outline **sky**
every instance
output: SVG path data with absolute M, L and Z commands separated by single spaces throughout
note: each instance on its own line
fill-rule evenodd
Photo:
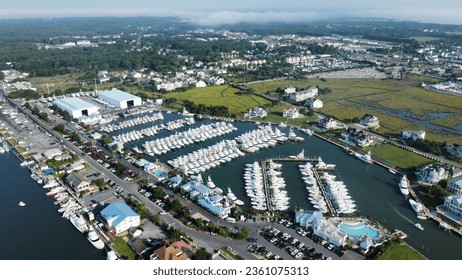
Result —
M 246 22 L 257 22 L 262 23 L 271 21 L 288 22 L 306 22 L 339 17 L 366 17 L 383 18 L 431 23 L 462 24 L 462 0 L 330 0 L 326 1 L 314 0 L 191 0 L 53 0 L 21 0 L 19 1 L 2 1 L 0 12 L 0 18 L 62 17 L 133 16 L 176 16 L 200 24 L 216 24 Z

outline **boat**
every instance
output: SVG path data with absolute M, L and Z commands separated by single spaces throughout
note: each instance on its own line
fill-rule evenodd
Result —
M 88 231 L 89 229 L 86 223 L 84 218 L 83 217 L 79 217 L 75 215 L 72 215 L 70 218 L 70 222 L 82 233 L 84 233 Z
M 10 148 L 7 141 L 5 140 L 2 145 L 3 145 L 3 150 L 4 148 L 5 152 L 9 152 L 10 150 Z
M 37 174 L 33 173 L 29 176 L 31 176 L 31 178 L 39 184 L 43 184 L 43 181 Z
M 419 223 L 417 223 L 413 225 L 415 226 L 415 227 L 420 230 L 424 230 L 423 226 Z
M 410 199 L 408 200 L 411 205 L 412 209 L 416 212 L 418 216 L 425 216 L 425 215 L 422 204 L 419 203 L 412 199 Z
M 393 174 L 394 174 L 398 173 L 394 170 L 390 168 L 391 169 L 388 169 L 389 172 Z
M 26 204 L 22 201 L 21 201 L 17 204 L 22 207 L 26 206 Z
M 189 117 L 193 117 L 194 115 L 194 113 L 191 113 L 187 111 L 185 107 L 183 107 L 183 110 L 181 114 L 184 116 Z
M 409 182 L 405 175 L 403 175 L 399 184 L 399 188 L 402 194 L 405 195 L 409 195 Z
M 244 202 L 238 199 L 235 195 L 231 190 L 232 189 L 228 188 L 228 192 L 226 197 L 232 202 L 235 204 L 239 206 L 243 206 L 244 204 Z
M 373 162 L 372 159 L 370 150 L 367 154 L 363 154 L 355 153 L 355 156 L 359 159 L 363 161 L 368 163 L 372 163 Z
M 101 250 L 102 249 L 104 248 L 104 242 L 100 239 L 98 235 L 94 229 L 91 229 L 88 233 L 87 238 L 94 247 Z
M 111 250 L 107 252 L 107 254 L 106 259 L 109 260 L 117 260 L 119 259 L 117 255 L 114 251 Z

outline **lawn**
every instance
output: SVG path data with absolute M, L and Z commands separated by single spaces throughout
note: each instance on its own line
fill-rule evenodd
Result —
M 247 86 L 257 92 L 261 93 L 272 92 L 276 90 L 278 88 L 284 88 L 289 86 L 293 86 L 297 87 L 304 88 L 311 86 L 313 84 L 308 80 L 292 80 L 286 79 L 288 80 L 281 80 L 273 81 L 258 83 L 248 84 Z
M 393 243 L 387 247 L 383 253 L 376 259 L 381 260 L 427 260 L 427 258 L 422 255 L 406 244 Z
M 128 257 L 126 258 L 130 260 L 134 260 L 136 259 L 136 255 L 134 251 L 128 246 L 126 241 L 121 237 L 119 237 L 115 239 L 113 249 L 119 254 L 117 255 Z
M 183 100 L 189 100 L 197 104 L 203 104 L 207 106 L 226 106 L 231 114 L 241 115 L 248 111 L 250 108 L 271 106 L 271 102 L 263 98 L 249 94 L 243 94 L 241 95 L 235 94 L 240 90 L 223 85 L 225 86 L 216 86 L 204 88 L 196 88 L 183 92 L 168 93 L 163 95 L 164 98 L 175 98 L 180 101 Z
M 374 147 L 367 147 L 366 150 L 371 151 L 372 155 L 376 156 L 390 163 L 398 166 L 402 168 L 406 168 L 415 167 L 433 162 L 432 160 L 426 158 L 409 151 L 400 148 L 389 144 L 384 144 Z
M 452 128 L 455 126 L 462 124 L 462 115 L 455 115 L 447 117 L 446 118 L 434 121 L 431 122 L 433 123 L 442 126 L 450 128 Z

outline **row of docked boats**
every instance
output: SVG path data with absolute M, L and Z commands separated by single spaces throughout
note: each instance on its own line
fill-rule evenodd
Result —
M 159 131 L 163 130 L 167 130 L 172 131 L 181 128 L 187 124 L 190 125 L 194 124 L 194 122 L 191 122 L 184 119 L 178 119 L 180 120 L 171 121 L 164 124 L 157 125 L 139 130 L 136 130 L 128 132 L 113 136 L 113 139 L 123 143 L 127 143 L 133 141 L 139 140 L 147 136 L 152 136 L 156 135 Z
M 263 126 L 258 129 L 247 132 L 240 135 L 235 138 L 235 139 L 239 144 L 240 149 L 246 152 L 251 153 L 255 152 L 263 148 L 273 147 L 279 142 L 284 142 L 288 140 L 288 137 L 277 128 L 273 129 L 270 124 L 266 126 Z
M 270 203 L 269 208 L 273 210 L 284 211 L 289 209 L 289 202 L 290 198 L 288 196 L 286 188 L 285 190 L 286 184 L 284 178 L 280 175 L 283 173 L 279 170 L 283 165 L 275 163 L 271 160 L 269 160 L 266 165 L 267 186 L 268 192 L 267 190 L 268 198 L 268 203 Z
M 150 156 L 164 154 L 174 149 L 178 149 L 182 147 L 196 143 L 202 142 L 212 138 L 221 136 L 229 133 L 237 129 L 231 123 L 221 122 L 210 124 L 202 125 L 199 127 L 187 130 L 167 137 L 146 142 L 142 145 L 144 149 L 144 153 L 150 155 Z
M 242 156 L 245 154 L 239 150 L 238 146 L 235 140 L 224 140 L 215 144 L 178 157 L 172 160 L 167 161 L 173 168 L 178 169 L 183 172 L 189 174 L 197 174 L 220 165 L 221 164 L 232 161 L 235 157 Z
M 305 182 L 308 193 L 309 194 L 308 199 L 315 209 L 320 210 L 323 214 L 329 212 L 328 206 L 315 177 L 313 170 L 312 171 L 313 166 L 309 161 L 305 164 L 298 165 L 300 171 L 302 175 L 302 180 Z
M 165 119 L 164 118 L 161 112 L 158 112 L 151 115 L 146 115 L 142 117 L 138 117 L 133 119 L 120 122 L 117 124 L 112 124 L 106 125 L 101 128 L 101 131 L 110 132 L 141 125 L 161 120 Z
M 256 210 L 263 211 L 268 210 L 266 195 L 264 187 L 263 176 L 263 171 L 261 165 L 257 162 L 253 162 L 255 163 L 245 165 L 243 178 L 245 182 L 245 191 L 251 202 L 251 207 Z
M 325 191 L 327 198 L 330 202 L 337 213 L 350 214 L 356 212 L 356 206 L 355 202 L 351 197 L 348 192 L 347 188 L 343 181 L 337 180 L 335 175 L 330 174 L 324 171 L 320 177 L 320 178 L 324 186 Z

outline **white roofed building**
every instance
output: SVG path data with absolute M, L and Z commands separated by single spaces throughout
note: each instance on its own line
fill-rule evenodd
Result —
M 445 198 L 444 204 L 443 206 L 445 211 L 451 213 L 451 214 L 456 216 L 461 219 L 462 219 L 462 195 L 460 194 L 455 194 Z
M 457 179 L 453 179 L 449 181 L 448 181 L 447 185 L 447 189 L 452 192 L 458 194 L 462 194 L 462 178 L 455 178 Z
M 112 90 L 100 92 L 98 96 L 98 98 L 106 102 L 122 109 L 138 106 L 142 105 L 142 100 L 140 97 L 115 89 L 117 90 Z
M 283 117 L 286 118 L 291 119 L 295 119 L 299 117 L 299 110 L 297 108 L 293 107 L 288 107 L 290 108 L 286 108 L 283 112 Z
M 306 101 L 305 106 L 306 106 L 311 109 L 318 109 L 323 108 L 323 101 L 313 98 L 311 98 Z
M 402 133 L 402 138 L 406 140 L 409 139 L 413 139 L 411 140 L 415 141 L 418 139 L 425 139 L 425 136 L 426 132 L 422 130 L 418 131 L 403 130 Z
M 69 113 L 72 117 L 77 119 L 83 116 L 89 116 L 99 114 L 98 110 L 99 110 L 98 106 L 96 106 L 79 98 L 73 97 L 70 98 L 58 99 L 52 102 L 56 105 L 61 109 Z
M 289 94 L 289 99 L 295 102 L 299 102 L 307 100 L 307 99 L 315 97 L 318 93 L 318 88 L 314 87 L 312 87 L 308 88 L 308 89 Z

